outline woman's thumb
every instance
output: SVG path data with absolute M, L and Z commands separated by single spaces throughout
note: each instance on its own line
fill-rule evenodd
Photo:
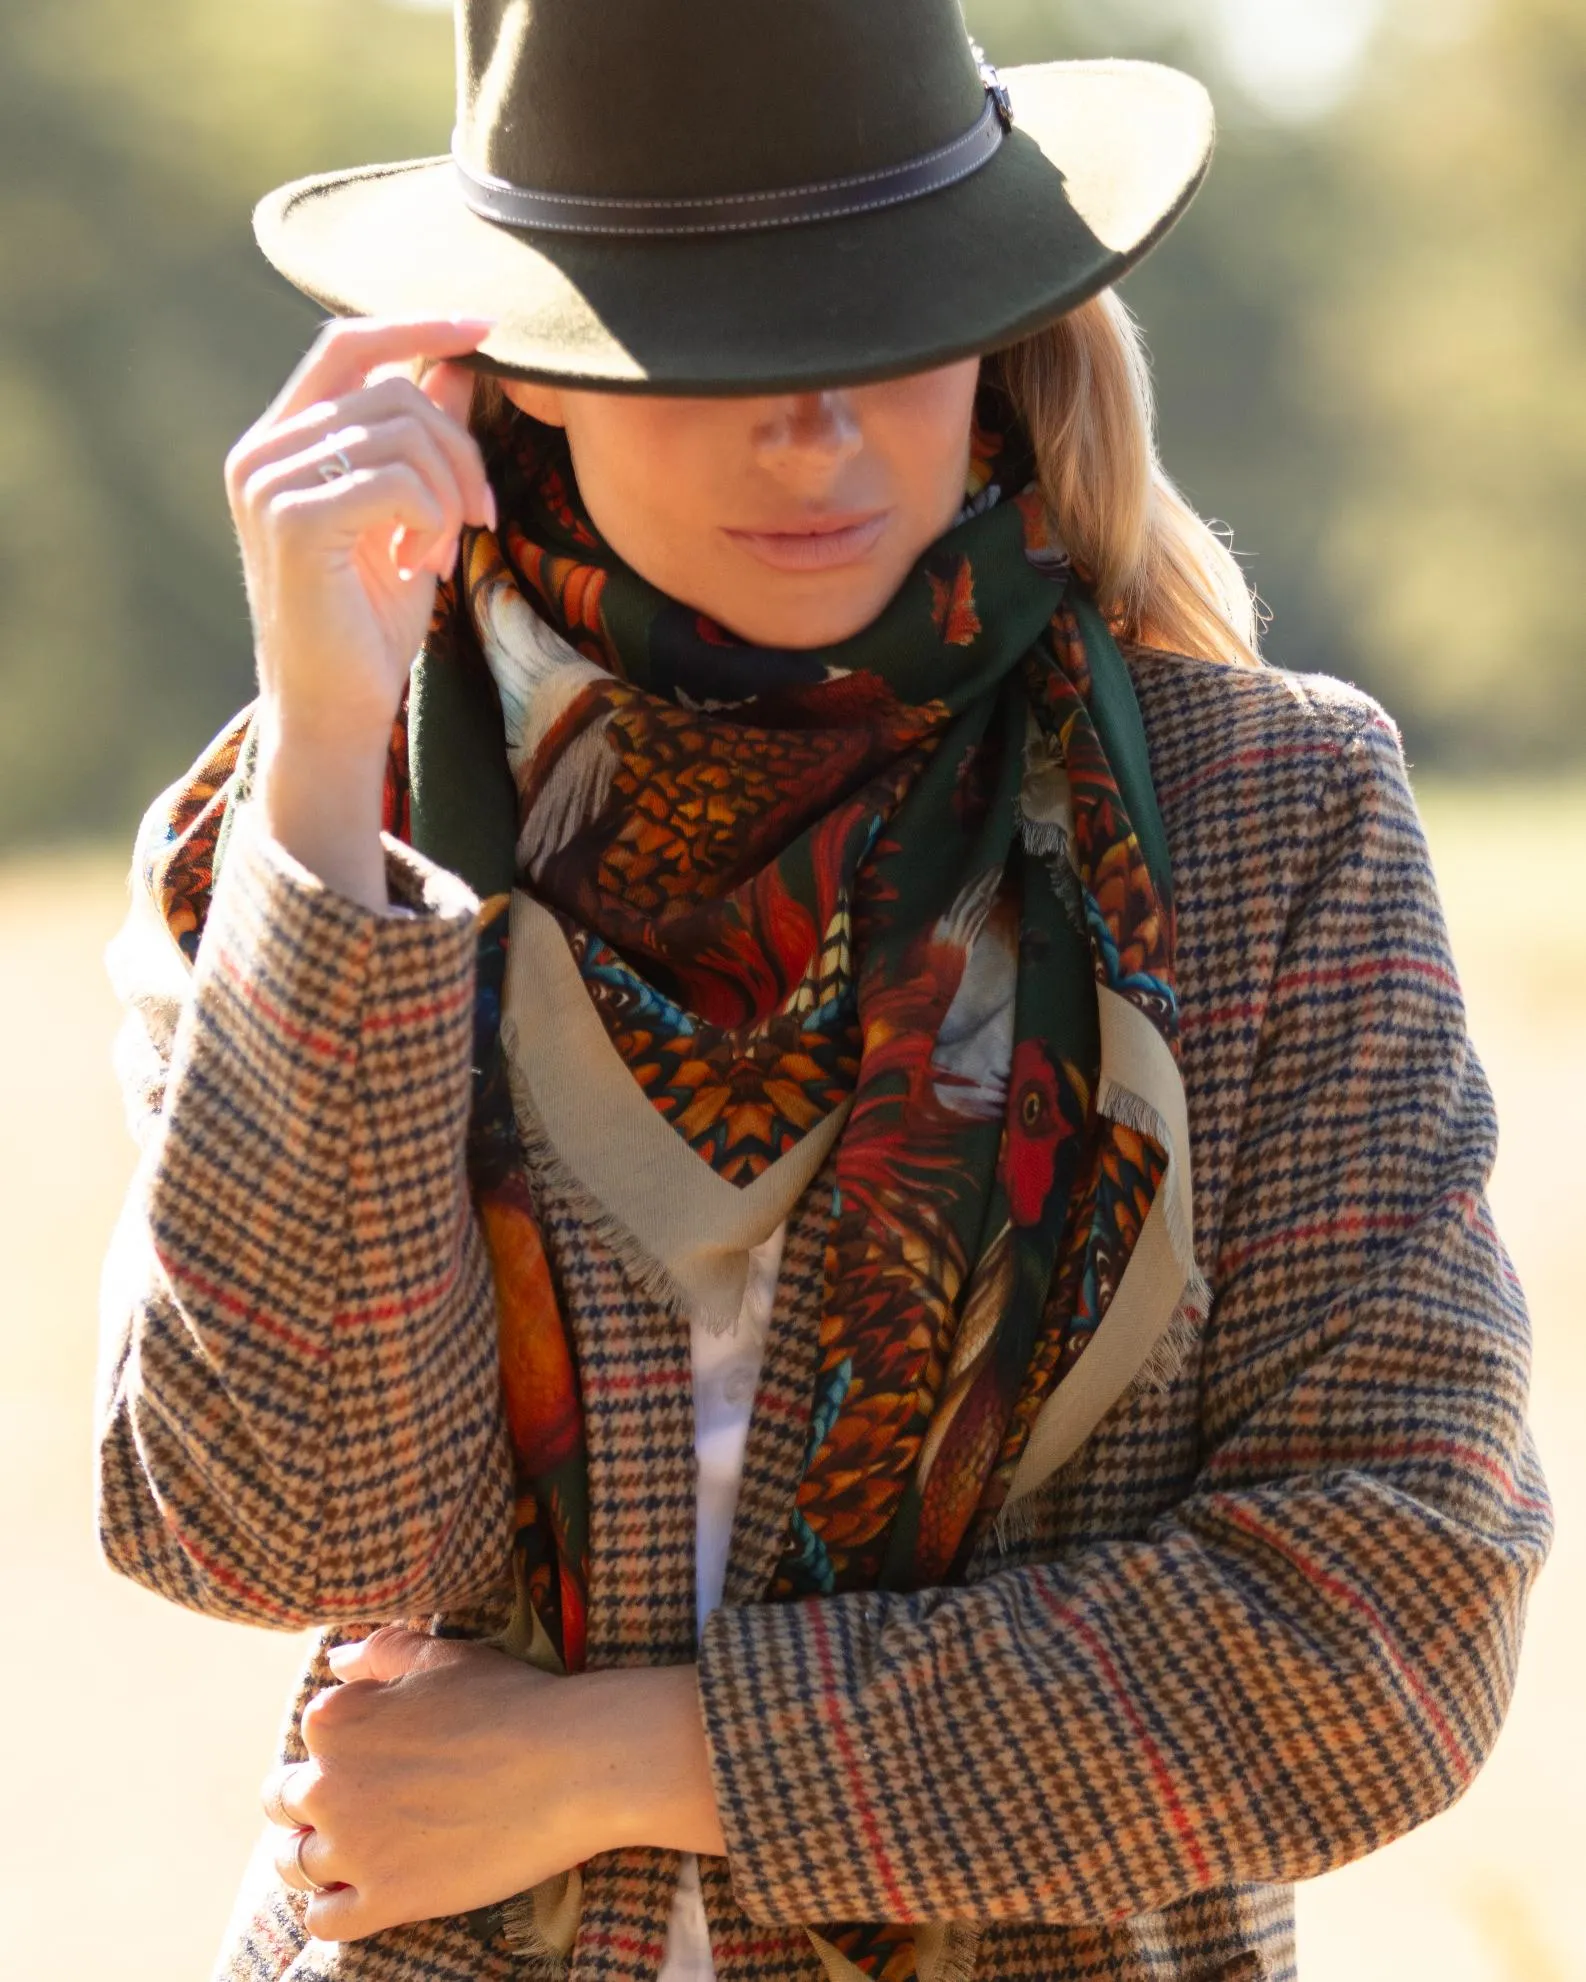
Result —
M 397 1626 L 383 1626 L 366 1639 L 333 1647 L 326 1653 L 327 1663 L 339 1681 L 368 1680 L 383 1682 L 401 1677 L 425 1663 L 425 1652 L 431 1641 L 425 1635 Z

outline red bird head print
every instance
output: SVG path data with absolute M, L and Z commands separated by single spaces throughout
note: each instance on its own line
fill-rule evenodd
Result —
M 1008 1198 L 1010 1219 L 1016 1227 L 1030 1227 L 1039 1221 L 1053 1188 L 1058 1150 L 1082 1125 L 1085 1104 L 1084 1086 L 1070 1068 L 1059 1072 L 1039 1039 L 1025 1039 L 1015 1047 L 1009 1082 L 1009 1098 L 1000 1175 Z

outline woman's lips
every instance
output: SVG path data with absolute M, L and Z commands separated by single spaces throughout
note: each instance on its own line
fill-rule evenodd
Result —
M 815 521 L 803 529 L 764 531 L 728 528 L 725 533 L 733 542 L 773 569 L 794 572 L 828 569 L 862 560 L 873 548 L 886 527 L 891 512 L 884 510 L 857 517 Z

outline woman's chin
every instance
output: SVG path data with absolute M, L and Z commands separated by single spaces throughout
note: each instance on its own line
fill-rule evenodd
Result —
M 755 586 L 756 597 L 734 599 L 727 609 L 709 613 L 725 629 L 747 644 L 782 650 L 813 649 L 841 644 L 873 623 L 895 595 L 906 572 L 894 578 L 882 573 L 803 574 L 796 584 L 772 581 Z

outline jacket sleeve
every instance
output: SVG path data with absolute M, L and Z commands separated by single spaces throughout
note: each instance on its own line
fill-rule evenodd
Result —
M 113 1567 L 171 1600 L 213 1614 L 285 1629 L 442 1609 L 486 1588 L 503 1573 L 510 1530 L 510 1477 L 500 1401 L 492 1279 L 464 1174 L 478 900 L 458 878 L 386 836 L 389 891 L 413 913 L 377 914 L 330 890 L 274 840 L 242 805 L 191 971 L 133 879 L 134 907 L 106 956 L 127 1010 L 117 1052 L 125 1099 L 143 1151 L 102 1273 L 97 1505 L 100 1546 Z
M 703 1633 L 700 1691 L 734 1889 L 748 1914 L 763 1923 L 964 1918 L 1073 1924 L 1142 1915 L 1214 1886 L 1308 1878 L 1375 1848 L 1453 1802 L 1484 1760 L 1508 1706 L 1528 1589 L 1550 1542 L 1550 1510 L 1524 1417 L 1529 1359 L 1527 1312 L 1483 1198 L 1496 1140 L 1489 1093 L 1470 1046 L 1426 849 L 1394 732 L 1379 712 L 1344 741 L 1281 947 L 1211 1274 L 1214 1295 L 1200 1366 L 1200 1458 L 1190 1491 L 1140 1538 L 1095 1542 L 1050 1563 L 1004 1566 L 970 1587 L 844 1596 L 714 1612 Z

